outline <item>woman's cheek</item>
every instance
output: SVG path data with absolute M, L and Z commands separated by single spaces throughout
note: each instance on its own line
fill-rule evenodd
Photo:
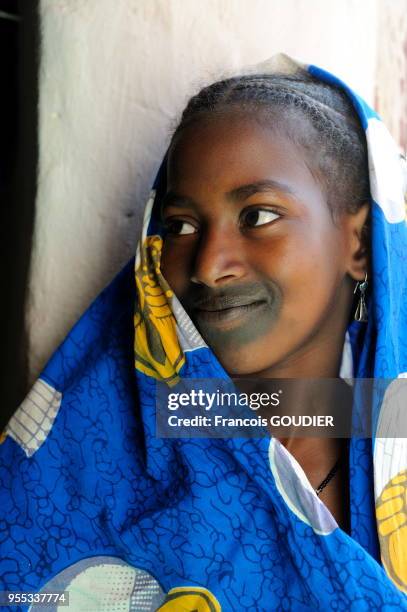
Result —
M 295 240 L 282 237 L 280 238 L 274 238 L 267 241 L 262 241 L 257 247 L 251 258 L 251 264 L 254 272 L 273 281 L 277 284 L 282 286 L 289 285 L 296 281 L 297 277 L 301 279 L 301 269 L 303 265 L 303 260 L 307 253 L 303 253 L 303 247 L 299 248 L 299 244 L 295 244 Z
M 164 240 L 163 249 L 161 259 L 161 271 L 164 277 L 179 299 L 187 287 L 189 283 L 190 274 L 188 272 L 191 267 L 191 255 L 188 250 L 184 248 L 180 248 L 169 240 Z

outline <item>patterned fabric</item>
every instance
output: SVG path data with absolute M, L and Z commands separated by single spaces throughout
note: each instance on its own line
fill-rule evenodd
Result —
M 406 281 L 407 231 L 404 214 L 405 170 L 394 142 L 376 114 L 342 82 L 316 66 L 302 67 L 281 57 L 261 66 L 262 71 L 305 69 L 321 80 L 341 86 L 354 104 L 367 135 L 372 197 L 372 288 L 368 324 L 352 323 L 347 332 L 344 355 L 351 349 L 355 377 L 382 377 L 390 380 L 382 402 L 371 401 L 376 434 L 374 440 L 352 440 L 350 444 L 350 474 L 351 536 L 339 528 L 329 510 L 316 495 L 299 464 L 276 439 L 162 439 L 155 437 L 155 390 L 158 379 L 172 385 L 180 378 L 228 378 L 226 373 L 199 334 L 159 270 L 162 241 L 156 216 L 165 172 L 160 171 L 145 211 L 143 234 L 137 254 L 86 311 L 48 363 L 41 376 L 4 431 L 0 447 L 0 590 L 46 592 L 69 591 L 72 610 L 191 611 L 350 610 L 407 610 L 407 439 L 386 436 L 390 421 L 404 410 L 395 383 L 407 373 L 407 288 Z M 29 604 L 14 609 L 28 610 Z

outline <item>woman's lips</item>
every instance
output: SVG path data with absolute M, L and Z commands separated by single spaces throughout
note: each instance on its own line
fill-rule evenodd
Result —
M 265 307 L 267 303 L 266 301 L 262 300 L 261 301 L 257 301 L 247 304 L 243 304 L 216 309 L 211 307 L 210 309 L 201 307 L 194 309 L 194 317 L 198 320 L 216 326 L 223 326 L 252 314 Z
M 217 290 L 201 285 L 191 284 L 188 290 L 180 301 L 196 326 L 202 337 L 218 356 L 223 355 L 224 351 L 237 350 L 251 343 L 263 335 L 274 325 L 280 313 L 282 300 L 280 288 L 268 279 L 261 282 L 250 282 L 225 286 Z

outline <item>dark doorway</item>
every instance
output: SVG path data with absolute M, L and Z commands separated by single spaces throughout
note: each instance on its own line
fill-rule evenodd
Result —
M 24 311 L 30 258 L 35 205 L 37 160 L 38 48 L 38 2 L 34 0 L 0 0 L 0 42 L 2 73 L 1 97 L 2 101 L 2 125 L 0 147 L 1 248 L 1 274 L 2 296 L 0 309 L 2 330 L 0 431 L 2 430 L 10 417 L 24 397 L 27 390 L 27 338 L 24 322 Z

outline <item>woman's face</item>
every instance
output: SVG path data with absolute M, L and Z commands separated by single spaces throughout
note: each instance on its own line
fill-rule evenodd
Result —
M 205 340 L 230 375 L 298 376 L 315 374 L 304 366 L 305 362 L 323 365 L 332 362 L 334 352 L 337 361 L 348 319 L 354 284 L 348 273 L 356 246 L 350 215 L 342 215 L 334 224 L 322 186 L 314 176 L 304 152 L 280 134 L 237 112 L 200 120 L 182 131 L 171 147 L 168 161 L 167 192 L 163 204 L 163 218 L 167 229 L 161 261 L 162 272 Z

